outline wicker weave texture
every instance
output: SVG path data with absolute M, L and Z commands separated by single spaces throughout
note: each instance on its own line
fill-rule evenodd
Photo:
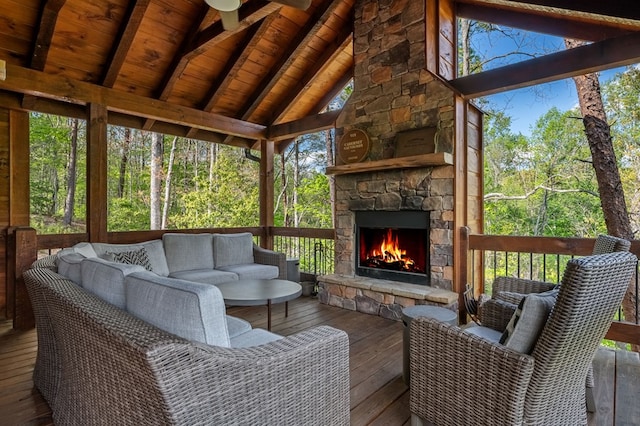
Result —
M 58 363 L 42 367 L 60 372 L 50 378 L 55 388 L 52 407 L 54 420 L 59 425 L 109 425 L 116 424 L 147 425 L 180 424 L 188 425 L 235 424 L 345 425 L 349 423 L 349 378 L 348 337 L 344 332 L 328 327 L 318 327 L 263 346 L 241 349 L 224 348 L 195 344 L 160 330 L 101 300 L 50 270 L 34 269 L 24 272 L 25 280 L 31 288 L 39 292 L 52 326 L 49 338 L 57 346 L 43 345 L 39 350 Z
M 575 259 L 569 262 L 560 287 L 556 304 L 531 355 L 517 353 L 451 326 L 427 319 L 419 319 L 411 322 L 411 339 L 410 344 L 411 370 L 410 409 L 412 413 L 436 425 L 472 424 L 477 425 L 586 425 L 585 381 L 594 353 L 609 327 L 622 299 L 636 267 L 637 259 L 631 253 L 620 252 Z

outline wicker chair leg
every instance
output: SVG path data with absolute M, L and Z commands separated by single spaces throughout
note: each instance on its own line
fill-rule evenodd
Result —
M 411 416 L 411 421 L 410 425 L 413 426 L 433 426 L 433 424 L 426 421 L 417 415 L 412 413 Z

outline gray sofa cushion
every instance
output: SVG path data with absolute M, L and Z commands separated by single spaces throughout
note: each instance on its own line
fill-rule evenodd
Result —
M 206 269 L 214 269 L 214 264 L 212 238 L 212 234 L 195 234 L 165 233 L 162 238 L 169 271 L 171 273 L 182 271 Z
M 234 273 L 212 269 L 199 269 L 195 270 L 189 270 L 173 272 L 168 277 L 191 281 L 208 284 L 218 284 L 231 281 L 238 281 L 238 275 Z
M 126 277 L 126 310 L 133 315 L 166 331 L 187 339 L 217 346 L 230 347 L 224 301 L 220 292 L 216 286 L 162 277 L 146 271 L 132 274 Z
M 230 339 L 230 343 L 231 347 L 236 348 L 244 348 L 248 347 L 261 345 L 278 340 L 284 338 L 281 336 L 263 329 L 253 329 Z
M 276 266 L 251 263 L 252 264 L 243 264 L 221 267 L 217 267 L 216 269 L 237 274 L 239 279 L 274 279 L 279 277 L 279 268 Z
M 82 286 L 81 263 L 85 258 L 84 256 L 71 250 L 65 249 L 66 253 L 58 253 L 56 260 L 57 272 L 61 275 L 79 285 Z
M 252 330 L 251 324 L 247 321 L 243 319 L 228 315 L 226 315 L 228 333 L 230 338 L 233 338 L 241 334 Z
M 97 257 L 95 258 L 85 258 L 81 263 L 82 287 L 104 300 L 122 309 L 125 309 L 125 278 L 128 274 L 146 270 L 141 266 L 110 262 Z
M 251 233 L 236 233 L 234 234 L 213 234 L 213 247 L 214 263 L 216 268 L 221 268 L 234 265 L 246 264 L 250 264 L 254 263 L 253 248 L 253 238 Z

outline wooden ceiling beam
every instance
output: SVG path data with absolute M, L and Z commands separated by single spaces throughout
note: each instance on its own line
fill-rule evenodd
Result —
M 10 109 L 38 112 L 86 120 L 86 109 L 84 105 L 65 102 L 52 99 L 30 96 L 33 100 L 30 104 L 30 108 L 25 108 L 21 103 L 21 96 L 16 93 L 0 90 L 0 105 Z M 188 134 L 193 128 L 161 121 L 155 121 L 152 127 L 148 131 L 174 136 L 197 139 L 214 143 L 222 143 L 226 135 L 197 128 L 193 135 Z M 123 113 L 110 111 L 107 117 L 108 124 L 118 126 L 142 130 L 145 122 L 144 118 Z M 234 138 L 230 145 L 241 148 L 250 148 L 254 144 L 254 139 Z
M 46 0 L 43 5 L 40 13 L 39 22 L 31 56 L 30 67 L 39 71 L 44 70 L 59 13 L 67 0 Z
M 560 37 L 591 41 L 597 41 L 620 36 L 631 32 L 620 28 L 618 25 L 599 24 L 595 26 L 593 22 L 576 21 L 567 16 L 550 16 L 537 13 L 530 13 L 526 10 L 510 8 L 497 8 L 482 4 L 456 3 L 456 13 L 458 17 L 526 30 Z
M 126 58 L 144 16 L 151 0 L 134 0 L 130 2 L 129 7 L 122 21 L 119 33 L 113 44 L 114 47 L 110 53 L 106 63 L 105 71 L 101 80 L 104 87 L 113 87 Z
M 526 61 L 455 79 L 448 82 L 466 98 L 475 98 L 506 91 L 599 71 L 640 62 L 640 33 L 634 33 L 620 37 L 601 41 L 568 50 L 562 51 Z
M 266 97 L 296 58 L 321 27 L 328 20 L 340 3 L 340 0 L 325 0 L 314 12 L 305 25 L 297 34 L 294 40 L 290 42 L 286 50 L 281 56 L 277 63 L 272 67 L 269 73 L 263 80 L 252 96 L 245 104 L 235 116 L 247 121 Z
M 549 7 L 571 11 L 576 11 L 593 14 L 636 20 L 640 20 L 640 10 L 634 1 L 614 1 L 592 0 L 582 0 L 578 1 L 574 0 L 510 0 L 510 3 L 515 3 L 528 4 Z
M 300 119 L 285 123 L 270 126 L 267 131 L 268 136 L 268 140 L 276 141 L 282 139 L 287 139 L 306 134 L 313 133 L 324 130 L 330 129 L 335 127 L 335 122 L 342 110 L 334 110 L 309 116 Z
M 238 136 L 249 139 L 265 139 L 267 127 L 224 116 L 145 97 L 131 93 L 119 91 L 57 75 L 49 74 L 12 64 L 7 64 L 7 76 L 5 81 L 0 80 L 0 89 L 41 97 L 82 104 L 94 103 L 107 105 L 108 110 L 165 122 Z
M 279 104 L 273 111 L 271 123 L 276 123 L 294 106 L 296 102 L 305 93 L 305 88 L 313 82 L 322 72 L 328 64 L 332 63 L 335 59 L 347 46 L 352 40 L 350 36 L 353 30 L 347 26 L 344 26 L 341 31 L 329 46 L 325 47 L 320 58 L 318 58 L 310 69 L 306 70 L 303 78 L 292 88 L 287 91 L 285 98 L 280 100 Z

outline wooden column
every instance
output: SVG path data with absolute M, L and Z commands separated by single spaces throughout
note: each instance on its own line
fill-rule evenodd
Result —
M 32 306 L 23 279 L 22 274 L 37 258 L 37 237 L 35 229 L 26 227 L 11 227 L 8 231 L 8 248 L 9 253 L 7 265 L 7 278 L 9 282 L 14 284 L 13 311 L 13 328 L 19 330 L 25 330 L 35 327 L 35 321 Z
M 6 276 L 7 300 L 7 318 L 13 318 L 15 329 L 27 329 L 34 326 L 33 314 L 29 298 L 21 278 L 22 271 L 30 266 L 37 256 L 37 243 L 34 229 L 28 236 L 28 243 L 22 240 L 24 235 L 15 236 L 15 227 L 29 226 L 30 214 L 30 188 L 29 165 L 30 158 L 29 147 L 29 114 L 23 111 L 9 110 L 9 181 L 8 212 L 9 226 L 7 230 L 6 263 L 7 267 Z M 27 252 L 18 251 L 27 248 Z M 17 237 L 21 241 L 16 241 Z
M 89 242 L 107 242 L 107 112 L 106 105 L 92 104 L 87 105 L 87 215 L 86 219 Z
M 274 142 L 263 140 L 261 144 L 260 177 L 260 225 L 265 232 L 261 240 L 261 244 L 264 248 L 273 249 L 273 237 L 270 230 L 274 223 Z

